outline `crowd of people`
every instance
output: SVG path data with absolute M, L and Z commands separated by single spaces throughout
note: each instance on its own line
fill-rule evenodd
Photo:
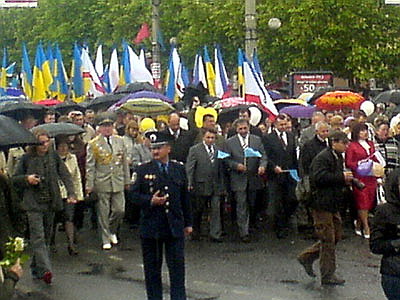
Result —
M 91 225 L 98 230 L 102 249 L 106 252 L 119 243 L 119 229 L 124 219 L 132 228 L 141 223 L 141 235 L 147 292 L 149 299 L 162 299 L 160 249 L 165 248 L 171 279 L 171 299 L 185 299 L 183 242 L 185 235 L 194 242 L 206 237 L 212 243 L 222 243 L 226 239 L 224 225 L 230 221 L 235 225 L 241 243 L 251 243 L 254 234 L 263 229 L 265 219 L 269 220 L 278 239 L 284 239 L 300 230 L 315 229 L 318 242 L 302 252 L 297 259 L 309 275 L 314 277 L 313 262 L 320 257 L 321 284 L 344 284 L 344 280 L 335 275 L 335 246 L 342 236 L 342 219 L 350 219 L 355 234 L 371 241 L 371 250 L 384 256 L 385 291 L 399 291 L 400 270 L 398 260 L 400 214 L 393 211 L 398 210 L 400 153 L 400 119 L 393 118 L 381 106 L 369 117 L 363 111 L 315 112 L 307 126 L 285 114 L 263 120 L 256 126 L 250 125 L 251 111 L 247 108 L 240 109 L 237 120 L 218 125 L 216 113 L 207 111 L 201 116 L 195 107 L 186 112 L 172 112 L 165 118 L 139 117 L 129 112 L 120 112 L 116 114 L 74 111 L 56 118 L 56 112 L 49 110 L 41 122 L 71 122 L 83 128 L 84 134 L 52 137 L 45 131 L 34 128 L 38 121 L 28 115 L 20 124 L 33 131 L 40 145 L 15 148 L 0 153 L 1 197 L 1 215 L 0 222 L 7 222 L 7 231 L 1 231 L 0 245 L 4 245 L 9 235 L 17 234 L 29 237 L 32 254 L 31 271 L 33 277 L 50 284 L 53 276 L 49 253 L 54 245 L 57 225 L 62 222 L 65 232 L 70 256 L 79 255 L 79 247 L 76 243 L 76 234 L 85 224 L 84 217 L 89 215 Z M 9 278 L 15 283 L 21 275 L 20 267 L 0 273 L 2 282 Z M 386 202 L 377 212 L 376 223 L 370 221 L 377 205 Z M 392 214 L 395 226 L 389 230 L 385 224 Z M 383 237 L 390 230 L 391 240 Z M 233 208 L 229 216 L 226 212 L 227 207 Z M 183 114 L 188 121 L 184 127 Z

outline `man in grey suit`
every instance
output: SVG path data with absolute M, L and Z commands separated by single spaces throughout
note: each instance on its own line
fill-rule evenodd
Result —
M 222 232 L 220 209 L 220 197 L 225 193 L 224 182 L 224 172 L 222 162 L 218 157 L 217 154 L 220 149 L 215 143 L 217 134 L 216 130 L 211 128 L 204 130 L 203 141 L 190 148 L 186 164 L 186 171 L 188 179 L 188 184 L 189 190 L 193 192 L 192 202 L 193 214 L 193 228 L 192 239 L 200 239 L 202 215 L 209 202 L 211 207 L 210 216 L 210 240 L 213 242 L 222 242 L 221 236 Z
M 125 207 L 124 188 L 128 190 L 130 182 L 130 176 L 125 144 L 122 138 L 113 134 L 113 120 L 104 116 L 99 122 L 99 135 L 90 141 L 87 146 L 86 175 L 86 195 L 94 191 L 98 195 L 97 211 L 99 224 L 101 231 L 101 236 L 103 244 L 103 250 L 110 250 L 113 244 L 118 244 L 116 233 L 124 215 Z
M 237 134 L 226 141 L 225 150 L 230 156 L 225 159 L 230 170 L 230 183 L 231 189 L 234 193 L 236 204 L 237 222 L 241 239 L 244 242 L 250 242 L 249 233 L 249 216 L 255 218 L 255 209 L 256 191 L 263 188 L 261 177 L 265 172 L 267 161 L 263 145 L 259 137 L 249 133 L 250 123 L 244 119 L 238 119 L 235 124 Z

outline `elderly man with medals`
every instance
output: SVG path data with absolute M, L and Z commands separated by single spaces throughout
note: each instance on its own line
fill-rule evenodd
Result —
M 142 209 L 140 232 L 142 248 L 147 295 L 148 299 L 162 299 L 162 286 L 161 273 L 163 257 L 163 248 L 165 248 L 165 255 L 170 277 L 170 289 L 171 299 L 177 300 L 186 299 L 185 284 L 184 237 L 192 233 L 192 219 L 185 169 L 183 164 L 169 159 L 169 155 L 171 148 L 169 143 L 173 137 L 166 133 L 152 131 L 144 135 L 151 140 L 152 161 L 139 165 L 133 177 L 132 198 Z

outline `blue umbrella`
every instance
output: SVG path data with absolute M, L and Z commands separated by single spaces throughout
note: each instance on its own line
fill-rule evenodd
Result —
M 293 118 L 311 118 L 313 113 L 316 111 L 316 107 L 314 106 L 308 106 L 297 105 L 293 106 L 288 106 L 283 108 L 278 112 L 283 113 L 285 113 L 289 115 Z

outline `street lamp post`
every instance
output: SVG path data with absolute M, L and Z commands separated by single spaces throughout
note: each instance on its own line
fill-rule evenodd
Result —
M 152 74 L 154 81 L 154 85 L 157 89 L 161 89 L 161 65 L 160 50 L 160 46 L 158 42 L 158 35 L 160 28 L 160 22 L 159 7 L 162 0 L 152 0 L 152 61 L 151 68 Z
M 246 55 L 248 58 L 252 58 L 253 52 L 254 50 L 257 46 L 257 35 L 256 28 L 257 24 L 256 15 L 256 0 L 246 0 L 245 3 L 245 26 L 246 30 L 245 35 L 245 51 Z

